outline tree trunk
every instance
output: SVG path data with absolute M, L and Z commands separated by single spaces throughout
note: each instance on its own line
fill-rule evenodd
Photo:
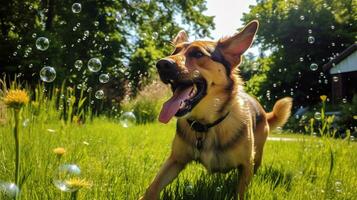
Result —
M 49 0 L 48 7 L 48 11 L 46 23 L 46 30 L 48 30 L 52 29 L 52 25 L 54 13 L 54 8 L 55 0 Z

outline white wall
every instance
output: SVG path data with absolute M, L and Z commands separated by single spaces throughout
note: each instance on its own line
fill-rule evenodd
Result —
M 335 66 L 330 69 L 330 74 L 335 74 L 347 72 L 357 71 L 357 51 L 353 51 L 355 52 L 351 54 Z

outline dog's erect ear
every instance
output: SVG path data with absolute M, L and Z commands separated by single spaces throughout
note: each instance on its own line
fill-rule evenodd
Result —
M 181 30 L 173 40 L 172 42 L 175 46 L 176 45 L 180 43 L 189 41 L 188 40 L 188 36 L 187 33 L 183 30 Z
M 238 33 L 232 36 L 221 39 L 218 43 L 217 46 L 222 53 L 225 59 L 233 66 L 235 66 L 239 64 L 241 59 L 241 55 L 250 47 L 253 41 L 253 39 L 257 31 L 259 24 L 258 20 L 254 20 L 244 27 L 244 29 Z

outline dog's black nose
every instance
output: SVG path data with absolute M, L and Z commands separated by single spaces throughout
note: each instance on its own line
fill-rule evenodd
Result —
M 162 59 L 157 62 L 156 66 L 158 70 L 159 75 L 162 81 L 166 84 L 170 82 L 170 80 L 176 80 L 178 77 L 179 72 L 178 71 L 178 67 L 176 63 L 172 60 L 168 59 Z
M 156 65 L 157 68 L 159 73 L 165 73 L 163 74 L 169 73 L 176 70 L 176 63 L 172 60 L 166 59 L 162 59 L 158 61 Z

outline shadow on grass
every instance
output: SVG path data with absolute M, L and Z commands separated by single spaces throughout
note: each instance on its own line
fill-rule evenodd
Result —
M 283 186 L 287 191 L 290 191 L 291 187 L 291 183 L 293 178 L 293 174 L 292 172 L 284 171 L 283 169 L 279 169 L 275 168 L 272 166 L 266 166 L 258 170 L 257 177 L 262 183 L 262 181 L 266 182 L 271 183 L 271 187 L 273 190 L 279 186 Z
M 190 176 L 181 177 L 177 179 L 171 184 L 162 191 L 161 196 L 161 200 L 166 200 L 230 200 L 234 199 L 234 196 L 238 182 L 238 174 L 236 169 L 226 174 L 218 173 L 213 174 L 209 174 L 205 172 L 202 172 L 196 175 Z M 271 166 L 267 166 L 261 168 L 256 175 L 254 181 L 271 183 L 273 191 L 277 186 L 281 186 L 289 192 L 293 175 L 289 172 L 285 172 L 282 170 L 276 169 Z

